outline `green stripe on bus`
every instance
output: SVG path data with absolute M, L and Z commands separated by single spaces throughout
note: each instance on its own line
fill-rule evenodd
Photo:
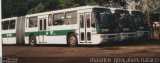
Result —
M 8 37 L 8 38 L 12 37 L 16 37 L 16 33 L 8 33 L 6 34 L 2 34 L 2 38 L 4 38 Z
M 25 36 L 30 36 L 28 35 L 34 34 L 36 36 L 45 35 L 49 36 L 53 36 L 66 35 L 70 32 L 75 32 L 75 28 L 74 30 L 62 30 L 50 31 L 44 31 L 32 32 L 27 32 L 26 31 Z
M 71 32 L 75 32 L 76 29 L 71 29 L 73 30 L 63 30 L 49 31 L 43 31 L 29 32 L 25 32 L 25 36 L 27 36 L 27 37 L 31 35 L 32 34 L 36 36 L 46 35 L 47 36 L 55 36 L 66 35 Z M 8 33 L 6 34 L 2 34 L 2 38 L 16 37 L 16 33 Z
M 70 32 L 75 32 L 75 28 L 74 30 L 61 30 L 53 31 L 49 31 L 44 35 L 51 36 L 57 36 L 62 35 L 66 35 Z
M 96 27 L 96 30 L 98 34 L 102 32 L 101 28 L 100 27 Z

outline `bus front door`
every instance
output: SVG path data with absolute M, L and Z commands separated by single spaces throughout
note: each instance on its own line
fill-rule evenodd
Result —
M 41 17 L 39 17 L 39 44 L 46 44 L 48 42 L 45 42 L 46 29 L 47 28 L 46 25 L 47 21 L 47 17 L 43 16 Z
M 79 20 L 80 24 L 80 36 L 79 34 L 80 38 L 80 42 L 79 40 L 80 44 L 90 44 L 91 42 L 91 13 L 81 13 L 79 14 L 80 22 Z

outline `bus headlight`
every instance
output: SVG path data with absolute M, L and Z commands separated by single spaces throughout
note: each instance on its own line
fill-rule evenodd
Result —
M 127 36 L 127 34 L 122 34 L 122 36 Z
M 103 39 L 108 37 L 105 35 L 100 35 L 100 38 L 104 38 Z
M 106 42 L 107 40 L 107 36 L 105 35 L 100 35 L 101 41 L 102 42 Z

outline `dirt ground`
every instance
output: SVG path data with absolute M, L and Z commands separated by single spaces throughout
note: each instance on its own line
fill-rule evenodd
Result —
M 11 45 L 7 46 L 6 45 L 2 47 L 3 53 L 3 59 L 12 58 L 10 59 L 17 58 L 19 60 L 18 63 L 36 63 L 34 62 L 43 63 L 75 63 L 88 62 L 91 60 L 88 58 L 99 57 L 97 58 L 108 57 L 106 58 L 110 57 L 114 58 L 115 57 L 156 57 L 160 58 L 160 41 L 158 40 L 154 41 L 150 41 L 138 42 L 118 42 L 110 43 L 106 45 L 96 46 L 87 46 L 71 47 L 67 47 L 63 45 L 39 45 L 34 47 L 24 46 Z

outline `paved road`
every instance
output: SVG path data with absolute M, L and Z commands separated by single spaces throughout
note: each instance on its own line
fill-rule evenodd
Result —
M 3 46 L 3 56 L 6 57 L 22 57 L 29 58 L 34 57 L 39 58 L 50 58 L 51 61 L 54 58 L 58 60 L 55 60 L 61 63 L 64 63 L 63 61 L 61 62 L 62 58 L 68 58 L 65 60 L 68 60 L 70 58 L 74 59 L 78 57 L 78 58 L 82 58 L 82 59 L 86 57 L 90 57 L 88 58 L 95 57 L 160 57 L 160 46 L 159 42 L 154 42 L 153 44 L 153 41 L 150 45 L 150 43 L 148 43 L 134 44 L 136 43 L 128 44 L 115 45 L 109 46 L 87 46 L 73 47 L 57 46 L 52 45 L 48 46 L 41 46 L 43 45 L 39 46 L 32 47 L 26 46 Z M 46 60 L 49 61 L 49 59 Z M 60 58 L 61 58 L 61 59 L 57 59 Z M 38 58 L 37 60 L 39 61 Z M 66 62 L 64 59 L 63 60 Z M 31 59 L 27 59 L 29 60 Z M 70 61 L 72 61 L 71 59 Z M 77 61 L 76 59 L 75 61 Z

